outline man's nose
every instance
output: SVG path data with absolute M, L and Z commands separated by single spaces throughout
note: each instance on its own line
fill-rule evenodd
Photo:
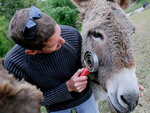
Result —
M 60 38 L 60 43 L 63 44 L 65 43 L 65 41 L 61 36 Z

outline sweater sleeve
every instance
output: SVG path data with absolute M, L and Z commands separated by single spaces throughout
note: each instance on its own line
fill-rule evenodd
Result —
M 73 99 L 73 96 L 72 98 L 70 91 L 69 93 L 68 89 L 66 85 L 66 82 L 53 89 L 45 91 L 43 91 L 44 100 L 43 101 L 41 104 L 43 106 L 47 106 L 48 105 L 60 103 L 68 100 Z
M 4 67 L 9 73 L 14 75 L 15 78 L 20 80 L 24 79 L 30 83 L 33 84 L 35 84 L 33 80 L 29 77 L 24 68 L 24 67 L 25 51 L 24 53 L 25 49 L 20 46 L 16 44 L 6 55 L 4 61 Z
M 24 48 L 21 47 L 17 45 L 15 45 L 6 55 L 4 61 L 4 66 L 7 71 L 8 69 L 8 72 L 15 75 L 15 77 L 19 79 L 20 81 L 23 77 L 24 79 L 26 74 L 25 71 L 23 69 L 24 55 Z

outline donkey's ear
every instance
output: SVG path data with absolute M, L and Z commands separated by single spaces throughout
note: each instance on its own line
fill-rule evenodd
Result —
M 82 13 L 82 14 L 86 12 L 87 8 L 86 10 L 87 7 L 87 4 L 89 4 L 91 0 L 71 0 L 77 7 L 80 13 Z
M 129 1 L 130 0 L 107 0 L 109 1 L 116 2 L 120 5 L 122 9 L 126 9 L 128 7 Z

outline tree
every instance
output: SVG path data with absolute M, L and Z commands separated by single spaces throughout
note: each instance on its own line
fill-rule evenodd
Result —
M 10 20 L 16 11 L 17 10 L 24 8 L 30 7 L 32 5 L 36 5 L 37 4 L 37 0 L 0 0 L 0 15 L 1 15 L 6 17 L 6 19 Z
M 42 1 L 42 5 L 41 10 L 45 13 L 46 13 L 52 17 L 54 19 L 55 19 L 58 24 L 65 25 L 67 25 L 77 28 L 78 30 L 80 25 L 77 23 L 78 17 L 78 11 L 75 5 L 69 0 L 48 0 L 43 2 Z
M 11 40 L 8 39 L 8 28 L 9 22 L 13 15 L 15 14 L 16 10 L 18 10 L 24 8 L 32 6 L 30 5 L 35 5 L 36 7 L 37 3 L 37 0 L 0 0 L 0 58 L 5 56 L 5 55 L 14 44 Z
M 8 22 L 6 21 L 4 20 L 6 20 L 4 16 L 1 16 L 0 19 L 0 58 L 5 56 L 5 55 L 14 44 L 11 40 L 10 40 L 5 37 L 8 37 L 8 34 L 7 36 L 8 32 L 7 27 L 8 26 Z

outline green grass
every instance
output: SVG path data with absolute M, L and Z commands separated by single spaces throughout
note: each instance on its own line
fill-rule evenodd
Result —
M 137 67 L 137 72 L 139 79 L 144 80 L 145 80 L 150 73 L 150 67 L 149 69 L 150 65 L 150 21 L 149 23 L 150 19 L 150 10 L 146 10 L 140 13 L 134 14 L 136 15 L 131 16 L 131 20 L 133 20 L 136 26 L 136 31 L 134 35 L 132 37 L 132 41 L 136 57 Z
M 46 108 L 45 107 L 41 107 L 41 113 L 47 113 L 46 110 Z
M 41 107 L 41 113 L 47 113 L 45 107 Z M 71 113 L 78 113 L 74 110 L 73 109 Z
M 137 2 L 136 3 L 125 10 L 126 14 L 127 13 L 131 12 L 139 8 L 143 7 L 143 3 L 146 1 L 148 1 L 149 4 L 150 2 L 150 0 L 141 0 Z
M 134 22 L 136 26 L 136 32 L 133 34 L 132 39 L 133 51 L 134 49 L 136 60 L 136 73 L 139 79 L 139 83 L 143 85 L 144 87 L 144 91 L 142 93 L 145 95 L 140 99 L 139 104 L 139 106 L 137 107 L 133 113 L 150 113 L 150 109 L 149 111 L 150 105 L 149 97 L 150 91 L 150 57 L 150 9 L 135 14 L 130 17 L 133 22 L 134 20 Z

